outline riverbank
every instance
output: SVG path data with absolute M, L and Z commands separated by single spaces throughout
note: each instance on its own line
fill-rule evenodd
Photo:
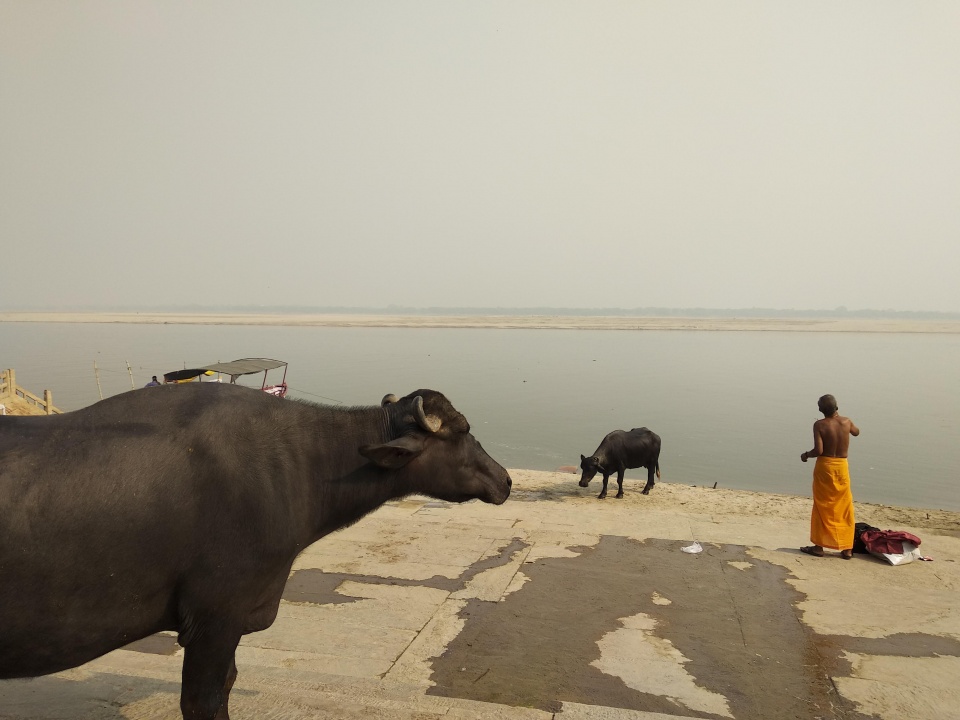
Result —
M 421 328 L 559 329 L 570 330 L 680 330 L 723 331 L 814 332 L 930 333 L 960 333 L 960 321 L 944 320 L 909 320 L 870 318 L 812 318 L 652 317 L 529 315 L 410 315 L 318 314 L 150 313 L 0 312 L 0 322 L 49 323 L 153 324 L 346 327 Z
M 736 489 L 712 488 L 674 482 L 658 482 L 649 496 L 641 496 L 642 480 L 625 481 L 625 497 L 611 502 L 637 506 L 637 510 L 678 511 L 713 517 L 718 521 L 731 517 L 783 522 L 793 527 L 808 527 L 812 501 L 809 496 L 780 494 Z M 882 529 L 902 529 L 906 527 L 941 532 L 960 538 L 960 511 L 920 508 L 861 502 L 854 500 L 856 519 Z M 568 496 L 579 479 L 579 473 L 565 472 L 552 473 L 517 469 L 509 471 L 516 483 L 513 499 L 550 500 Z M 587 489 L 580 491 L 586 496 L 599 494 L 600 480 L 595 479 Z M 562 483 L 546 483 L 547 478 L 560 479 L 570 477 L 570 487 Z M 617 487 L 612 479 L 613 491 Z

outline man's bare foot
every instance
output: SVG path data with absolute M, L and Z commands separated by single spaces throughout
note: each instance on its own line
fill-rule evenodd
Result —
M 824 555 L 823 547 L 816 545 L 801 547 L 800 550 L 803 553 L 817 557 L 823 557 Z

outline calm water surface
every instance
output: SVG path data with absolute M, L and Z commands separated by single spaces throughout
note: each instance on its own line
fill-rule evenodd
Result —
M 860 501 L 959 510 L 960 418 L 960 336 L 941 334 L 435 329 L 0 323 L 0 366 L 16 368 L 18 383 L 38 394 L 49 387 L 62 410 L 79 409 L 100 399 L 93 364 L 98 366 L 103 397 L 131 390 L 126 362 L 132 366 L 134 387 L 140 388 L 155 373 L 246 357 L 270 357 L 288 361 L 289 397 L 349 405 L 375 405 L 388 391 L 401 395 L 423 387 L 441 390 L 466 415 L 483 446 L 506 467 L 552 470 L 564 465 L 578 465 L 580 454 L 590 454 L 609 430 L 647 426 L 663 437 L 661 465 L 663 481 L 808 495 L 812 463 L 801 464 L 799 454 L 811 448 L 817 397 L 828 392 L 837 396 L 841 413 L 852 417 L 863 431 L 850 447 L 854 497 Z M 643 470 L 628 472 L 630 491 L 639 492 Z

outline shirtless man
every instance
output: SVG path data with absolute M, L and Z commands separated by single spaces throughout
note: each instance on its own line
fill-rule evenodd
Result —
M 850 437 L 859 435 L 859 429 L 849 418 L 839 415 L 837 403 L 833 395 L 823 395 L 818 402 L 818 407 L 825 417 L 815 422 L 813 429 L 815 448 L 800 455 L 804 463 L 811 457 L 819 458 L 813 474 L 813 497 L 814 503 L 811 518 L 811 540 L 813 545 L 801 548 L 801 552 L 823 558 L 825 547 L 841 551 L 841 558 L 851 559 L 855 523 L 847 460 Z

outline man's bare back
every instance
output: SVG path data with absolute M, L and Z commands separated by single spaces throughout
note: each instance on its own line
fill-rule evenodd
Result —
M 835 414 L 834 415 L 817 421 L 814 425 L 815 454 L 811 453 L 807 456 L 820 455 L 828 457 L 846 458 L 848 453 L 850 437 L 859 435 L 859 430 L 849 418 Z
M 801 461 L 806 462 L 808 458 L 822 456 L 840 458 L 847 458 L 851 436 L 858 436 L 860 432 L 859 428 L 849 418 L 839 415 L 834 405 L 829 404 L 835 402 L 831 396 L 823 396 L 819 407 L 826 417 L 815 422 L 813 429 L 814 439 L 814 449 L 801 455 Z M 824 404 L 825 398 L 829 398 L 828 404 Z

